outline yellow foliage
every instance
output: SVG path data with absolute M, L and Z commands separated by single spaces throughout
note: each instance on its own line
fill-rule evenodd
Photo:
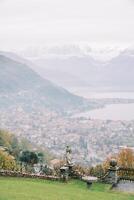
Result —
M 119 153 L 118 158 L 118 162 L 119 166 L 127 168 L 134 168 L 134 153 L 131 149 L 127 148 L 129 149 L 122 149 Z
M 0 150 L 0 169 L 9 170 L 14 170 L 16 167 L 16 163 L 14 157 L 10 155 L 6 152 Z
M 118 153 L 120 154 L 114 155 L 112 156 L 107 158 L 105 162 L 104 161 L 103 166 L 104 170 L 107 170 L 108 169 L 110 165 L 108 164 L 110 164 L 110 160 L 113 159 L 117 160 L 118 166 L 126 168 L 134 168 L 134 154 L 133 150 L 132 150 L 129 148 L 125 149 L 123 149 Z

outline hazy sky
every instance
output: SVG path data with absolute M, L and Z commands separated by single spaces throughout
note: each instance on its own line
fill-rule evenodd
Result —
M 87 43 L 92 45 L 90 46 L 96 45 L 100 46 L 107 45 L 117 45 L 121 46 L 134 45 L 134 0 L 0 0 L 0 49 L 20 48 L 24 48 L 29 46 L 50 44 L 79 43 Z

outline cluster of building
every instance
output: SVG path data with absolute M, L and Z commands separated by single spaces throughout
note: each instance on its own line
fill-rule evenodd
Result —
M 30 141 L 35 144 L 47 149 L 58 158 L 62 159 L 66 145 L 70 145 L 72 149 L 73 153 L 73 158 L 75 162 L 81 163 L 87 165 L 94 165 L 106 159 L 110 155 L 118 152 L 120 147 L 126 145 L 134 146 L 134 121 L 130 121 L 94 120 L 87 118 L 82 117 L 78 118 L 73 118 L 61 116 L 54 112 L 50 112 L 50 111 L 46 109 L 42 109 L 34 110 L 29 112 L 25 110 L 21 107 L 11 108 L 5 111 L 0 111 L 0 128 L 8 130 L 14 133 L 20 137 L 26 137 Z

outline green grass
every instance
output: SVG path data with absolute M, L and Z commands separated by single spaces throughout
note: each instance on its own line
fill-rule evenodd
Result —
M 65 184 L 66 183 L 47 181 L 34 179 L 14 178 L 10 178 L 0 177 L 0 200 L 134 200 L 134 195 L 127 194 L 114 192 L 109 190 L 110 185 L 106 185 L 97 183 L 93 185 L 91 189 L 87 189 L 85 183 L 80 181 L 70 181 L 69 183 Z

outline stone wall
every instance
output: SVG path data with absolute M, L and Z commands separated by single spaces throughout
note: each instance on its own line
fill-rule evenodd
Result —
M 59 181 L 60 179 L 60 177 L 54 176 L 39 175 L 35 174 L 24 173 L 20 172 L 12 171 L 1 170 L 0 172 L 0 176 L 11 177 L 19 177 L 30 178 L 34 178 L 48 180 Z

